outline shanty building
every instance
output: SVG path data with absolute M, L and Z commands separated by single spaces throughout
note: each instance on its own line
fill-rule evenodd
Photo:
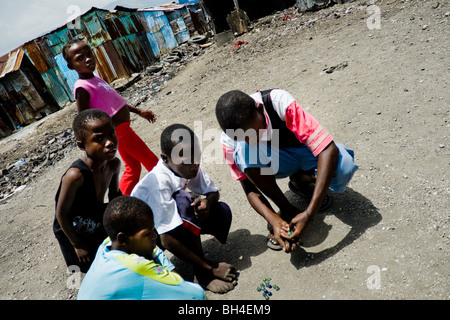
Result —
M 31 123 L 59 109 L 58 103 L 54 100 L 40 74 L 25 53 L 24 48 L 20 47 L 1 57 L 0 58 L 0 137 L 4 137 L 11 134 L 14 130 Z

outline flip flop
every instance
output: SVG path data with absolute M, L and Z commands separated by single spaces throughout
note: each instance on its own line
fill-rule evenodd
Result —
M 331 207 L 332 201 L 332 197 L 328 194 L 327 194 L 320 207 L 319 212 L 322 212 L 327 210 Z M 308 200 L 310 200 L 312 196 L 313 195 L 308 195 L 304 194 L 301 192 L 289 181 L 288 184 L 289 189 L 294 193 Z
M 282 247 L 273 239 L 273 235 L 268 235 L 267 238 L 267 244 L 266 242 L 267 247 L 273 250 L 278 251 L 282 250 Z
M 312 194 L 305 194 L 300 191 L 297 187 L 296 188 L 290 180 L 288 183 L 288 185 L 289 189 L 294 193 L 304 198 L 309 199 L 312 197 Z
M 266 242 L 267 247 L 273 250 L 278 251 L 282 250 L 281 246 L 276 242 L 276 244 L 274 239 L 269 236 L 271 235 L 267 236 L 267 244 Z M 298 244 L 298 245 L 296 249 L 303 244 L 303 242 L 300 238 L 296 241 Z
M 290 190 L 294 193 L 299 195 L 299 196 L 304 198 L 307 199 L 311 199 L 312 195 L 312 193 L 310 194 L 306 194 L 302 192 L 295 186 L 294 185 L 290 180 L 288 183 L 289 190 Z

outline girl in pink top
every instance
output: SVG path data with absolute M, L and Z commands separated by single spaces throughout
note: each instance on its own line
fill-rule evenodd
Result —
M 156 122 L 156 116 L 151 110 L 144 110 L 128 105 L 125 99 L 118 94 L 108 83 L 93 73 L 95 72 L 96 62 L 89 44 L 78 38 L 68 42 L 63 49 L 63 55 L 69 68 L 75 70 L 79 74 L 79 78 L 75 84 L 74 91 L 78 112 L 91 108 L 101 109 L 111 116 L 114 124 L 119 144 L 118 150 L 125 165 L 125 170 L 121 178 L 119 186 L 123 195 L 130 195 L 132 190 L 139 180 L 141 171 L 141 163 L 149 172 L 155 166 L 158 161 L 157 157 L 134 131 L 130 126 L 130 112 L 135 113 L 152 123 Z

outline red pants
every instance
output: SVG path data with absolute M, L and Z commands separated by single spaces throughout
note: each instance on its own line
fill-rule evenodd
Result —
M 157 164 L 158 158 L 148 147 L 130 126 L 130 122 L 125 122 L 116 126 L 116 134 L 119 142 L 118 151 L 124 163 L 125 169 L 119 183 L 119 187 L 123 195 L 130 195 L 135 185 L 139 182 L 141 170 L 141 163 L 149 172 Z

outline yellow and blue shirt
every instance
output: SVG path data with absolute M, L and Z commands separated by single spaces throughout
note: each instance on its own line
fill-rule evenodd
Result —
M 111 242 L 107 238 L 99 247 L 95 258 L 90 268 L 84 278 L 78 293 L 77 300 L 116 300 L 120 299 L 141 300 L 205 300 L 205 295 L 204 290 L 197 284 L 186 281 L 178 274 L 172 271 L 174 266 L 159 247 L 155 247 L 153 254 L 153 261 L 135 254 L 128 254 L 122 251 L 110 249 Z

